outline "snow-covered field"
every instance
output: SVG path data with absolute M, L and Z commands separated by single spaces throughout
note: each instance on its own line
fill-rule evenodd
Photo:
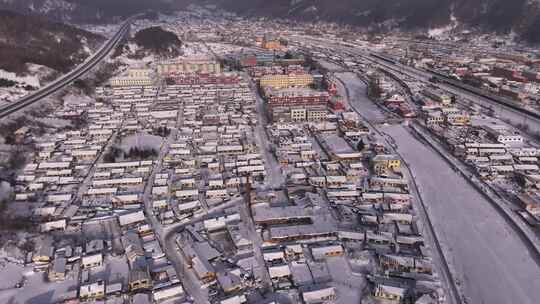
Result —
M 17 264 L 12 263 L 0 260 L 0 273 L 2 276 L 2 280 L 0 280 L 0 294 L 1 296 L 1 291 L 12 288 L 23 279 L 23 267 Z
M 93 99 L 88 96 L 82 95 L 69 94 L 65 96 L 64 95 L 63 100 L 65 105 L 68 106 L 76 106 L 82 104 L 89 104 L 94 102 L 94 99 Z
M 25 281 L 23 288 L 13 288 L 2 290 L 0 292 L 0 303 L 15 303 L 34 304 L 55 303 L 60 301 L 64 294 L 77 288 L 76 278 L 67 276 L 66 280 L 61 282 L 49 283 L 45 281 L 45 273 L 37 273 L 33 271 L 31 267 L 24 267 L 12 264 L 8 268 L 0 269 L 0 276 L 3 281 L 9 278 L 9 282 L 24 277 Z
M 0 106 L 2 105 L 18 99 L 25 95 L 29 92 L 24 86 L 30 86 L 36 88 L 40 88 L 40 82 L 38 77 L 33 75 L 18 75 L 14 73 L 6 71 L 0 69 L 0 79 L 4 80 L 13 81 L 18 85 L 7 87 L 0 87 Z
M 431 219 L 454 273 L 460 281 L 461 286 L 470 303 L 480 303 L 501 304 L 512 303 L 529 304 L 537 303 L 540 296 L 540 268 L 524 244 L 511 228 L 484 197 L 480 194 L 461 177 L 456 174 L 440 156 L 410 135 L 401 125 L 387 127 L 383 130 L 395 139 L 399 152 L 410 166 Z
M 164 139 L 158 136 L 141 133 L 132 135 L 122 139 L 121 146 L 122 150 L 128 152 L 132 148 L 147 149 L 152 149 L 159 150 Z
M 36 89 L 53 79 L 57 72 L 50 68 L 38 64 L 26 63 L 27 72 L 23 74 L 18 74 L 0 69 L 0 79 L 3 79 L 13 81 L 17 83 L 15 86 L 7 87 L 0 87 L 0 105 L 8 103 L 16 100 L 32 92 L 32 90 L 27 90 L 26 85 Z
M 364 277 L 353 273 L 346 257 L 341 256 L 339 257 L 331 257 L 326 259 L 326 264 L 327 262 L 329 272 L 332 277 L 332 286 L 337 289 L 338 297 L 336 303 L 342 304 L 355 303 L 360 303 L 362 296 L 362 291 L 366 285 L 366 281 Z
M 25 76 L 17 75 L 16 73 L 10 72 L 3 70 L 0 69 L 0 77 L 1 79 L 5 79 L 28 85 L 35 87 L 40 87 L 40 82 L 37 76 Z

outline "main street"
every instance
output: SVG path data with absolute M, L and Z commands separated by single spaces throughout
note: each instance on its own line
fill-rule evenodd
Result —
M 250 79 L 250 86 L 256 98 L 256 105 L 259 119 L 254 131 L 255 139 L 264 156 L 265 162 L 265 168 L 267 171 L 267 175 L 265 179 L 265 186 L 269 188 L 280 188 L 284 186 L 286 181 L 281 169 L 281 167 L 271 149 L 271 143 L 266 128 L 269 124 L 267 113 L 265 107 L 265 102 L 257 91 L 257 85 Z

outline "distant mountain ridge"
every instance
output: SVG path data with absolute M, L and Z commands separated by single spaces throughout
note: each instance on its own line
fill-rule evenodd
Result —
M 190 3 L 197 4 L 216 4 L 225 9 L 252 16 L 269 16 L 305 20 L 327 20 L 378 28 L 429 29 L 458 23 L 464 27 L 476 27 L 484 30 L 508 33 L 512 31 L 530 42 L 540 43 L 540 0 L 0 0 L 0 8 L 41 15 L 61 21 L 98 23 L 126 17 L 138 12 L 153 10 L 167 12 Z
M 384 24 L 388 26 L 408 29 L 441 27 L 454 22 L 468 26 L 478 27 L 490 31 L 505 32 L 514 31 L 527 40 L 536 43 L 540 42 L 540 0 L 534 0 L 372 0 L 275 0 L 271 1 L 263 0 L 211 0 L 224 8 L 244 14 L 255 15 L 266 15 L 289 18 L 313 20 L 322 19 L 367 26 Z
M 143 11 L 152 10 L 167 10 L 175 0 L 0 0 L 0 9 L 8 9 L 27 14 L 41 15 L 54 20 L 75 22 L 90 23 L 108 22 L 117 19 L 121 19 Z

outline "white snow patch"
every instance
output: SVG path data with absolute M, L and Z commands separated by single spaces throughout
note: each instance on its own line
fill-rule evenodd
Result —
M 3 278 L 0 281 L 0 291 L 3 290 L 12 288 L 18 283 L 22 280 L 23 276 L 22 274 L 23 270 L 23 266 L 12 263 L 5 261 L 0 261 L 0 276 Z
M 450 23 L 444 27 L 434 28 L 428 30 L 428 36 L 432 38 L 439 38 L 444 35 L 448 34 L 458 26 L 458 21 L 453 12 L 452 11 L 450 18 Z
M 30 85 L 34 87 L 40 87 L 40 83 L 39 79 L 35 76 L 18 76 L 16 73 L 10 72 L 0 69 L 0 79 L 5 79 L 9 80 L 23 84 Z
M 1 181 L 0 184 L 0 201 L 3 200 L 8 199 L 10 196 L 12 192 L 12 190 L 11 186 L 8 182 L 4 181 Z
M 143 133 L 133 135 L 129 136 L 123 139 L 122 140 L 120 147 L 125 152 L 129 152 L 130 149 L 136 147 L 140 149 L 144 149 L 148 148 L 153 149 L 159 151 L 161 145 L 163 141 L 162 137 L 147 134 Z
M 0 276 L 3 280 L 8 277 L 12 276 L 15 278 L 19 277 L 24 277 L 24 286 L 21 288 L 15 288 L 0 290 L 0 303 L 27 303 L 31 304 L 52 303 L 56 303 L 60 301 L 63 295 L 69 291 L 77 288 L 77 281 L 73 275 L 68 276 L 65 281 L 50 283 L 45 280 L 45 273 L 37 273 L 33 271 L 31 267 L 17 267 L 11 267 L 5 271 L 0 270 Z
M 68 94 L 63 98 L 65 106 L 69 106 L 83 104 L 89 104 L 94 102 L 94 100 L 86 95 L 82 95 Z

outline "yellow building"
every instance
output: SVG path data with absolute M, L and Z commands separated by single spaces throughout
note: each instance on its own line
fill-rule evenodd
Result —
M 267 40 L 263 41 L 262 46 L 263 48 L 272 50 L 279 49 L 281 48 L 281 44 L 279 41 L 275 40 L 273 40 L 265 41 Z
M 160 75 L 166 75 L 172 73 L 199 73 L 218 74 L 222 72 L 220 63 L 214 60 L 200 59 L 196 59 L 194 60 L 186 60 L 174 62 L 160 63 L 157 66 L 157 73 Z
M 154 84 L 152 77 L 152 72 L 150 69 L 142 68 L 130 68 L 125 76 L 121 76 L 115 77 L 110 80 L 110 85 L 114 87 L 133 86 L 150 86 Z
M 142 290 L 146 290 L 151 288 L 151 283 L 152 281 L 147 269 L 132 269 L 129 273 L 129 281 L 128 279 L 129 290 L 132 291 Z
M 373 167 L 374 171 L 378 174 L 381 174 L 386 172 L 389 170 L 394 170 L 394 171 L 398 170 L 401 166 L 401 161 L 397 156 L 393 155 L 376 155 L 372 160 Z
M 464 113 L 460 113 L 458 114 L 451 114 L 447 115 L 446 120 L 448 124 L 456 126 L 468 125 L 470 122 L 470 116 Z
M 273 50 L 279 49 L 281 48 L 281 44 L 279 40 L 275 36 L 270 34 L 266 34 L 263 39 L 261 44 L 262 48 Z
M 151 71 L 150 69 L 142 68 L 132 68 L 127 71 L 127 73 L 128 77 L 135 78 L 141 78 L 150 77 L 151 75 Z
M 344 250 L 342 246 L 340 245 L 333 245 L 329 246 L 317 247 L 311 248 L 312 255 L 314 259 L 319 260 L 329 257 L 341 256 L 344 254 Z
M 291 120 L 296 121 L 302 121 L 306 120 L 306 111 L 305 107 L 300 107 L 298 108 L 292 108 L 291 111 Z
M 154 83 L 152 79 L 148 77 L 141 78 L 123 77 L 116 77 L 110 80 L 110 85 L 113 87 L 136 86 L 152 86 Z
M 270 86 L 276 88 L 284 88 L 296 86 L 308 86 L 313 83 L 314 79 L 312 75 L 308 74 L 299 74 L 297 75 L 269 75 L 263 76 L 260 80 L 260 86 L 265 87 Z
M 388 300 L 393 302 L 391 303 L 400 303 L 400 302 L 404 297 L 406 290 L 402 288 L 380 284 L 378 284 L 375 289 L 374 295 L 378 298 Z

